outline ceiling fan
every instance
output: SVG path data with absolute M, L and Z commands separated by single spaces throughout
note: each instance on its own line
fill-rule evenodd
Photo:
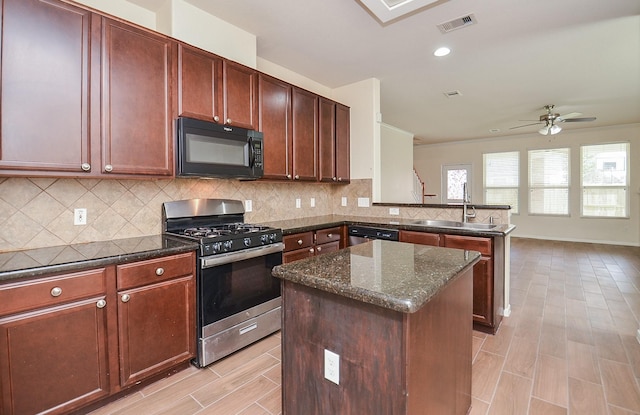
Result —
M 597 117 L 579 117 L 583 114 L 577 112 L 561 115 L 558 113 L 553 113 L 554 106 L 553 104 L 542 107 L 548 112 L 540 116 L 538 122 L 509 128 L 511 129 L 515 129 L 544 123 L 546 125 L 537 131 L 543 135 L 554 135 L 560 132 L 563 129 L 556 123 L 567 122 L 579 122 L 594 121 Z

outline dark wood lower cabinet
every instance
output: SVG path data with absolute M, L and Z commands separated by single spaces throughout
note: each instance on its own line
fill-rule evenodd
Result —
M 0 319 L 0 389 L 2 393 L 2 405 L 0 413 L 8 415 L 24 415 L 41 413 L 60 414 L 79 408 L 88 403 L 107 396 L 110 392 L 108 373 L 107 344 L 107 310 L 96 306 L 105 297 L 99 297 Z
M 471 402 L 472 321 L 469 317 L 472 306 L 472 270 L 468 268 L 452 281 L 443 291 L 414 313 L 406 314 L 376 306 L 291 282 L 283 280 L 282 381 L 283 415 L 350 414 L 440 414 L 463 415 L 468 412 Z M 324 353 L 325 349 L 339 355 L 339 385 L 324 378 Z
M 326 253 L 333 252 L 345 247 L 346 241 L 346 227 L 342 226 L 322 229 L 294 234 L 286 235 L 282 238 L 285 245 L 283 256 L 283 263 L 287 263 Z
M 60 414 L 83 411 L 87 407 L 155 376 L 160 376 L 189 361 L 195 354 L 195 254 L 191 252 L 121 265 L 50 276 L 29 281 L 0 284 L 0 415 Z

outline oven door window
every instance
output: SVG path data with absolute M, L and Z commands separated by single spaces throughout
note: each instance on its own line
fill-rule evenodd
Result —
M 282 253 L 278 252 L 273 254 L 203 269 L 202 270 L 200 293 L 201 302 L 200 306 L 202 310 L 201 316 L 203 326 L 216 322 L 225 318 L 253 307 L 280 296 L 280 280 L 272 276 L 271 271 L 273 267 L 282 263 Z

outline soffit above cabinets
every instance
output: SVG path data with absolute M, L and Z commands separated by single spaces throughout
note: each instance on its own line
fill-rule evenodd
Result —
M 361 3 L 383 24 L 400 17 L 437 2 L 440 0 L 357 0 Z

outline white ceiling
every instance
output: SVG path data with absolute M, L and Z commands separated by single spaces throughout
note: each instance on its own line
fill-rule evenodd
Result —
M 535 133 L 539 127 L 533 126 L 512 130 L 508 128 L 528 123 L 520 120 L 538 120 L 545 104 L 555 104 L 559 114 L 579 112 L 585 117 L 596 116 L 595 122 L 561 124 L 565 130 L 640 122 L 640 1 L 636 0 L 442 0 L 384 24 L 372 16 L 367 8 L 355 0 L 185 0 L 190 3 L 236 26 L 256 35 L 258 56 L 332 88 L 371 78 L 379 78 L 381 86 L 381 109 L 383 122 L 413 133 L 424 143 L 464 140 L 506 135 Z M 436 25 L 472 13 L 476 16 L 477 24 L 443 34 Z M 444 44 L 452 49 L 451 55 L 435 59 L 433 51 Z M 151 9 L 160 2 L 153 0 L 129 0 Z M 460 91 L 460 96 L 449 98 L 443 92 Z M 490 129 L 501 129 L 497 134 Z

